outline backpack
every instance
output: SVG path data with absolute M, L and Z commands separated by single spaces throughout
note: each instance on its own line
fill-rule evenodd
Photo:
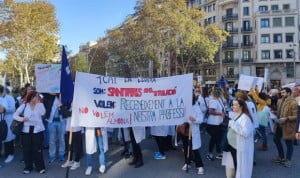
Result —
M 0 126 L 0 140 L 1 142 L 5 140 L 7 136 L 8 128 L 7 124 L 4 117 L 4 113 L 0 113 L 0 119 L 1 117 Z

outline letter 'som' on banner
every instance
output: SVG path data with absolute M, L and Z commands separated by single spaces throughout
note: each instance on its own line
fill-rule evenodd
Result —
M 176 125 L 185 122 L 188 117 L 191 113 L 192 103 L 192 86 L 193 74 L 187 74 L 169 77 L 157 78 L 122 78 L 78 72 L 77 71 L 76 76 L 72 111 L 71 126 L 96 127 L 107 127 L 114 128 L 140 126 Z

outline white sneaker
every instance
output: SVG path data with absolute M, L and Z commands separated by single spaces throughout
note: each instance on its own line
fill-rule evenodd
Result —
M 99 168 L 99 172 L 102 173 L 104 173 L 106 169 L 105 165 L 101 165 Z
M 85 172 L 85 175 L 91 175 L 92 170 L 92 166 L 88 166 Z
M 198 174 L 202 174 L 200 175 L 204 174 L 204 168 L 203 167 L 199 167 L 197 173 Z
M 9 163 L 14 159 L 14 155 L 8 155 L 5 161 L 3 162 L 8 163 Z
M 62 168 L 71 167 L 73 165 L 73 161 L 68 161 L 68 160 L 62 165 L 61 166 Z
M 75 170 L 80 167 L 80 162 L 74 162 L 70 169 L 71 170 Z
M 183 165 L 182 170 L 186 171 L 188 169 L 186 168 L 191 168 L 191 166 L 186 164 L 184 164 L 184 167 Z

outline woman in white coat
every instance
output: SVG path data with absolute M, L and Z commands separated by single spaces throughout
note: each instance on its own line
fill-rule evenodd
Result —
M 190 153 L 193 152 L 194 157 L 194 161 L 196 165 L 198 175 L 199 174 L 204 174 L 203 163 L 201 156 L 199 152 L 199 148 L 201 147 L 200 125 L 203 121 L 203 115 L 197 102 L 199 96 L 193 95 L 193 99 L 192 114 L 190 115 L 188 120 L 191 131 L 191 143 L 188 135 L 181 135 L 184 151 L 185 163 L 183 167 L 182 166 L 182 170 L 186 171 L 190 166 L 191 161 L 190 158 Z M 188 148 L 189 150 L 189 156 L 188 153 Z
M 105 128 L 96 128 L 86 127 L 85 132 L 86 149 L 87 163 L 87 168 L 85 174 L 86 175 L 91 175 L 93 162 L 93 154 L 97 152 L 97 147 L 99 150 L 99 165 L 100 163 L 99 171 L 100 173 L 104 173 L 106 169 L 105 163 L 106 161 L 105 157 L 105 153 L 108 149 L 107 129 Z
M 143 166 L 143 158 L 142 151 L 140 146 L 140 142 L 144 139 L 145 139 L 145 127 L 141 127 L 136 126 L 138 127 L 132 127 L 128 128 L 129 133 L 131 142 L 133 149 L 133 159 L 129 164 L 129 165 L 133 165 L 135 168 L 139 168 L 139 167 Z
M 253 165 L 254 149 L 253 135 L 254 127 L 253 120 L 249 112 L 247 105 L 244 100 L 237 99 L 233 101 L 233 114 L 229 116 L 232 118 L 229 122 L 229 130 L 227 135 L 228 141 L 228 146 L 229 154 L 223 154 L 222 164 L 226 166 L 226 172 L 227 178 L 231 177 L 242 178 L 251 178 L 252 176 Z M 232 163 L 234 168 L 232 170 Z

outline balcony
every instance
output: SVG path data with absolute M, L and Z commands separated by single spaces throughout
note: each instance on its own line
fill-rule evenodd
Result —
M 223 59 L 222 62 L 224 64 L 229 64 L 238 63 L 238 59 L 230 58 L 226 59 Z
M 253 32 L 253 28 L 251 27 L 247 27 L 249 28 L 241 28 L 241 32 L 244 33 L 249 33 Z
M 223 6 L 226 5 L 233 3 L 234 4 L 236 4 L 240 1 L 238 0 L 220 0 L 219 5 Z
M 254 59 L 252 58 L 243 58 L 241 59 L 242 63 L 253 63 Z
M 234 33 L 238 33 L 238 28 L 233 28 L 231 29 L 225 29 L 226 31 L 232 34 Z
M 239 48 L 239 43 L 226 43 L 222 45 L 223 50 L 224 49 L 228 49 Z
M 226 74 L 225 77 L 227 80 L 228 78 L 235 79 L 239 79 L 239 74 Z
M 222 16 L 222 22 L 230 20 L 238 20 L 238 14 L 229 14 Z
M 254 46 L 253 43 L 254 42 L 250 42 L 248 43 L 241 43 L 241 48 L 252 48 Z

